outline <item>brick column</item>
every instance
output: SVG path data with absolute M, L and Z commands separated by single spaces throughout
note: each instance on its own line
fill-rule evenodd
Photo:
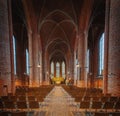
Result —
M 105 35 L 104 44 L 105 42 L 104 49 L 104 64 L 103 79 L 103 91 L 105 95 L 108 91 L 108 56 L 109 42 L 109 20 L 110 6 L 110 0 L 106 0 L 106 5 L 105 20 Z
M 32 45 L 33 43 L 32 47 L 33 45 L 33 54 L 32 52 L 33 58 L 33 80 L 34 86 L 39 86 L 39 67 L 38 66 L 39 62 L 38 53 L 39 55 L 39 51 L 38 48 L 39 50 L 38 43 L 39 45 L 39 40 L 40 36 L 36 33 L 34 31 L 33 38 Z
M 9 24 L 8 9 L 8 1 L 6 0 L 0 0 L 0 92 L 1 90 L 0 95 L 5 95 L 8 93 L 6 92 L 11 92 L 11 65 L 10 52 L 10 48 L 9 33 Z
M 54 62 L 54 77 L 56 77 L 56 62 Z
M 29 81 L 29 86 L 33 86 L 33 55 L 32 42 L 32 33 L 31 29 L 28 33 L 28 40 L 29 54 L 29 63 L 30 67 L 29 65 L 30 70 Z
M 40 83 L 41 85 L 44 84 L 45 78 L 45 60 L 44 62 L 45 58 L 45 49 L 43 47 L 40 52 L 40 66 L 41 64 L 40 71 Z
M 70 65 L 70 77 L 74 79 L 74 50 L 71 54 Z
M 81 80 L 84 80 L 84 74 L 83 70 L 84 64 L 84 58 L 83 60 L 84 56 L 84 52 L 83 54 L 84 50 L 84 34 L 85 33 L 81 32 L 79 38 L 78 43 L 79 41 L 78 48 L 78 59 L 81 70 L 81 75 L 80 73 L 81 77 Z
M 90 64 L 89 74 L 90 72 L 89 77 L 89 84 L 90 88 L 93 88 L 94 86 L 94 76 L 93 75 L 94 71 L 93 73 L 94 69 L 94 56 L 95 52 L 91 47 L 90 52 L 91 50 L 90 55 L 90 62 L 89 66 Z
M 8 12 L 9 16 L 8 15 L 9 23 L 9 30 L 10 44 L 10 50 L 11 64 L 11 91 L 14 95 L 15 91 L 15 84 L 14 71 L 14 60 L 13 47 L 13 33 L 12 29 L 13 31 L 12 24 L 12 17 L 11 4 L 11 0 L 8 0 L 8 8 L 9 14 Z
M 62 77 L 62 62 L 60 62 L 60 77 Z
M 45 57 L 44 61 L 45 65 L 44 63 L 45 67 L 45 83 L 48 84 L 49 82 L 49 64 L 48 53 L 49 52 L 45 51 Z
M 86 58 L 87 54 L 87 42 L 86 33 L 85 35 L 82 31 L 80 34 L 79 43 L 78 48 L 79 46 L 78 53 L 78 57 L 80 65 L 81 71 L 81 80 L 86 80 L 86 60 L 87 56 Z
M 68 79 L 68 72 L 70 77 L 70 72 L 71 74 L 70 70 L 71 66 L 70 58 L 71 60 L 70 53 L 69 51 L 66 56 L 67 56 L 66 59 L 66 65 L 67 77 Z
M 80 73 L 78 75 L 80 79 L 79 82 L 80 80 L 80 84 L 78 85 L 86 87 L 85 86 L 87 87 L 87 77 L 86 64 L 87 66 L 86 62 L 87 58 L 86 60 L 87 56 L 87 33 L 85 33 L 81 31 L 79 35 L 79 37 L 78 44 L 79 42 L 78 47 L 78 57 L 79 65 L 79 69 L 78 73 Z
M 87 42 L 88 37 L 88 33 L 86 31 L 84 39 L 84 59 L 83 57 L 84 61 L 84 65 L 83 69 L 84 73 L 85 87 L 87 87 L 87 67 L 88 69 L 87 64 L 87 52 L 88 40 Z
M 120 78 L 119 80 L 120 74 L 120 0 L 111 0 L 110 5 L 110 15 L 109 30 L 109 53 L 108 68 L 108 72 L 110 75 L 111 73 L 113 78 L 110 78 L 113 80 L 109 81 L 108 86 L 109 92 L 113 93 L 117 93 L 115 92 L 119 91 L 120 85 L 119 87 Z
M 42 51 L 40 50 L 39 52 L 40 52 L 40 68 L 39 69 L 41 70 L 39 72 L 40 73 L 40 85 L 42 84 L 43 78 L 42 78 L 43 76 L 42 76 Z M 41 51 L 41 52 L 40 51 Z

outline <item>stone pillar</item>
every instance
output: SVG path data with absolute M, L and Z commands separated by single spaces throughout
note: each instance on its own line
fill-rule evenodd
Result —
M 12 29 L 13 31 L 12 26 L 12 17 L 11 4 L 11 0 L 8 0 L 8 8 L 9 14 L 8 12 L 9 16 L 8 19 L 9 17 L 9 31 L 10 45 L 10 50 L 11 64 L 11 91 L 14 95 L 15 91 L 15 84 L 14 71 L 14 56 L 13 52 L 14 54 L 13 49 L 13 33 Z
M 108 68 L 108 74 L 111 74 L 113 78 L 110 78 L 113 80 L 109 81 L 108 88 L 110 93 L 117 93 L 117 92 L 119 93 L 120 86 L 119 85 L 120 81 L 119 76 L 120 78 L 120 0 L 111 0 L 110 3 L 110 13 L 109 28 L 109 53 Z
M 48 53 L 49 52 L 45 51 L 45 61 L 44 59 L 45 65 L 44 63 L 45 67 L 45 83 L 48 84 L 49 82 L 49 62 Z
M 39 38 L 40 36 L 36 33 L 34 31 L 33 38 L 33 52 L 34 50 L 33 55 L 33 80 L 34 86 L 39 86 L 39 66 L 38 68 L 39 62 L 39 57 L 38 56 L 39 52 L 38 48 L 39 50 L 38 46 L 39 42 Z
M 74 51 L 73 51 L 70 56 L 71 56 L 70 63 L 70 77 L 74 79 Z
M 7 95 L 8 92 L 11 92 L 11 65 L 10 50 L 10 43 L 9 32 L 10 30 L 9 25 L 8 4 L 9 4 L 7 0 L 0 0 L 0 92 L 1 90 L 0 95 Z
M 77 55 L 76 50 L 75 48 L 74 55 L 74 63 L 75 61 L 74 66 L 74 85 L 78 84 L 77 83 L 77 73 L 76 60 L 76 53 Z M 77 39 L 76 42 L 78 39 L 77 37 Z M 76 44 L 75 46 L 77 46 Z M 78 42 L 77 41 L 77 43 L 78 43 Z
M 43 47 L 42 52 L 42 81 L 45 81 L 45 60 L 44 62 L 45 58 L 45 49 Z
M 87 52 L 88 40 L 87 42 L 88 37 L 88 33 L 87 32 L 83 34 L 85 35 L 84 39 L 84 59 L 83 57 L 84 61 L 84 64 L 83 69 L 84 73 L 85 87 L 87 87 L 87 67 L 88 69 L 87 64 Z
M 82 83 L 81 82 L 82 86 L 87 86 L 86 81 L 87 83 L 87 71 L 86 66 L 87 66 L 86 62 L 87 58 L 87 33 L 81 32 L 80 31 L 79 37 L 78 52 L 79 65 L 80 67 L 79 66 L 80 70 L 79 73 L 80 73 L 79 77 L 80 75 L 80 80 Z
M 89 87 L 92 88 L 94 87 L 94 74 L 93 76 L 94 72 L 93 73 L 94 69 L 94 56 L 95 52 L 94 49 L 91 48 L 90 51 L 91 51 L 90 54 L 90 62 L 89 66 L 90 64 L 89 77 Z
M 56 62 L 54 62 L 54 77 L 56 77 Z
M 67 70 L 67 79 L 70 75 L 71 72 L 70 72 L 70 66 L 72 66 L 70 65 L 70 52 L 67 53 L 67 55 L 66 55 L 67 57 L 66 57 L 66 70 Z M 69 74 L 68 74 L 69 73 Z M 68 75 L 69 75 L 69 76 Z
M 60 77 L 62 77 L 62 62 L 60 62 Z
M 92 55 L 93 53 L 92 59 L 93 57 L 92 62 L 92 69 L 91 82 L 91 87 L 94 88 L 95 87 L 96 88 L 97 87 L 96 83 L 98 80 L 98 74 L 99 60 L 99 40 L 95 42 L 93 51 Z M 95 29 L 94 31 L 94 38 L 95 36 Z
M 81 80 L 82 80 L 86 79 L 84 78 L 85 74 L 84 71 L 86 70 L 84 70 L 86 63 L 85 63 L 87 51 L 86 53 L 87 49 L 86 48 L 86 40 L 85 35 L 82 31 L 80 34 L 79 40 L 78 51 L 78 55 L 79 63 L 81 70 Z
M 65 78 L 67 78 L 67 66 L 65 61 Z
M 42 52 L 41 50 L 40 57 L 40 69 L 39 67 L 40 71 L 40 85 L 41 85 L 43 80 L 42 75 Z
M 81 69 L 81 75 L 80 73 L 81 77 L 81 80 L 83 80 L 83 76 L 84 74 L 82 69 L 83 65 L 83 58 L 84 44 L 84 34 L 82 33 L 81 32 L 79 38 L 78 43 L 79 41 L 78 48 L 78 57 L 79 65 Z
M 31 29 L 28 33 L 28 40 L 29 54 L 29 66 L 30 70 L 29 81 L 29 86 L 33 86 L 33 53 L 32 40 L 32 33 Z
M 94 88 L 95 86 L 95 82 L 97 78 L 96 77 L 98 74 L 98 64 L 99 58 L 98 60 L 99 55 L 98 51 L 99 53 L 99 46 L 98 48 L 99 44 L 99 41 L 96 41 L 94 44 L 95 36 L 95 35 L 97 27 L 93 27 L 91 30 L 92 32 L 91 39 L 92 43 L 91 41 L 90 52 L 90 62 L 89 67 L 90 65 L 89 70 L 89 75 L 88 76 L 89 80 L 89 84 L 90 88 Z
M 104 64 L 103 79 L 103 91 L 105 95 L 108 91 L 108 56 L 109 42 L 109 20 L 110 6 L 110 0 L 106 0 L 106 5 L 105 20 L 105 32 L 104 47 Z
M 48 75 L 47 79 L 49 85 L 50 79 L 50 66 L 49 55 L 47 57 L 47 74 L 48 72 L 47 77 Z

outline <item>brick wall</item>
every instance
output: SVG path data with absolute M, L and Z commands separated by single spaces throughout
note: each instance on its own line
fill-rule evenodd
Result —
M 9 35 L 9 31 L 8 16 L 8 8 L 7 4 L 8 5 L 6 0 L 0 0 L 0 92 L 1 90 L 0 95 L 2 95 L 6 94 L 5 91 L 6 91 L 5 88 L 9 89 L 8 90 L 9 93 L 11 90 L 11 70 L 10 55 L 10 50 Z
M 120 0 L 111 0 L 110 9 L 110 13 L 109 28 L 109 55 L 108 60 L 109 58 L 108 63 L 108 72 L 109 74 L 113 73 L 113 74 L 112 78 L 109 78 L 108 83 L 108 92 L 115 94 L 115 93 L 117 94 L 118 93 L 119 95 L 120 88 L 120 84 L 119 86 L 120 81 L 119 77 L 120 79 Z
M 108 78 L 108 93 L 110 93 L 114 95 L 120 95 L 120 79 L 115 77 L 111 78 Z

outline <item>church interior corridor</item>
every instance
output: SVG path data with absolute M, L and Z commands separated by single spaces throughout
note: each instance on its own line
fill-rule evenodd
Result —
M 0 116 L 120 116 L 120 0 L 0 0 Z
M 17 88 L 17 90 L 14 97 L 10 95 L 8 96 L 2 96 L 0 100 L 0 116 L 119 116 L 120 114 L 120 97 L 114 96 L 113 96 L 110 94 L 103 95 L 102 89 L 90 88 L 82 88 L 70 85 L 71 86 L 65 85 L 57 85 L 53 86 L 49 85 L 50 86 L 42 86 L 38 88 Z M 43 90 L 45 91 L 40 91 Z
M 50 94 L 47 94 L 49 95 L 45 98 L 48 99 L 49 99 L 48 105 L 47 114 L 46 116 L 72 116 L 70 111 L 69 102 L 68 101 L 70 97 L 70 95 L 68 95 L 68 93 L 60 86 L 55 86 L 53 90 L 52 90 Z

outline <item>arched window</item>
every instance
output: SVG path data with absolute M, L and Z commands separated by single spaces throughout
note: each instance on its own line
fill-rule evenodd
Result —
M 16 76 L 16 40 L 14 36 L 13 37 L 13 49 L 14 61 L 14 73 Z
M 29 74 L 29 56 L 28 49 L 26 49 L 26 74 Z
M 55 63 L 51 62 L 51 71 L 52 77 L 54 74 L 54 64 Z
M 103 33 L 100 39 L 99 44 L 99 75 L 102 75 L 104 66 L 104 33 Z
M 65 77 L 65 62 L 63 60 L 62 65 L 62 77 L 66 78 Z
M 56 64 L 56 77 L 59 77 L 60 75 L 60 63 L 58 61 Z

